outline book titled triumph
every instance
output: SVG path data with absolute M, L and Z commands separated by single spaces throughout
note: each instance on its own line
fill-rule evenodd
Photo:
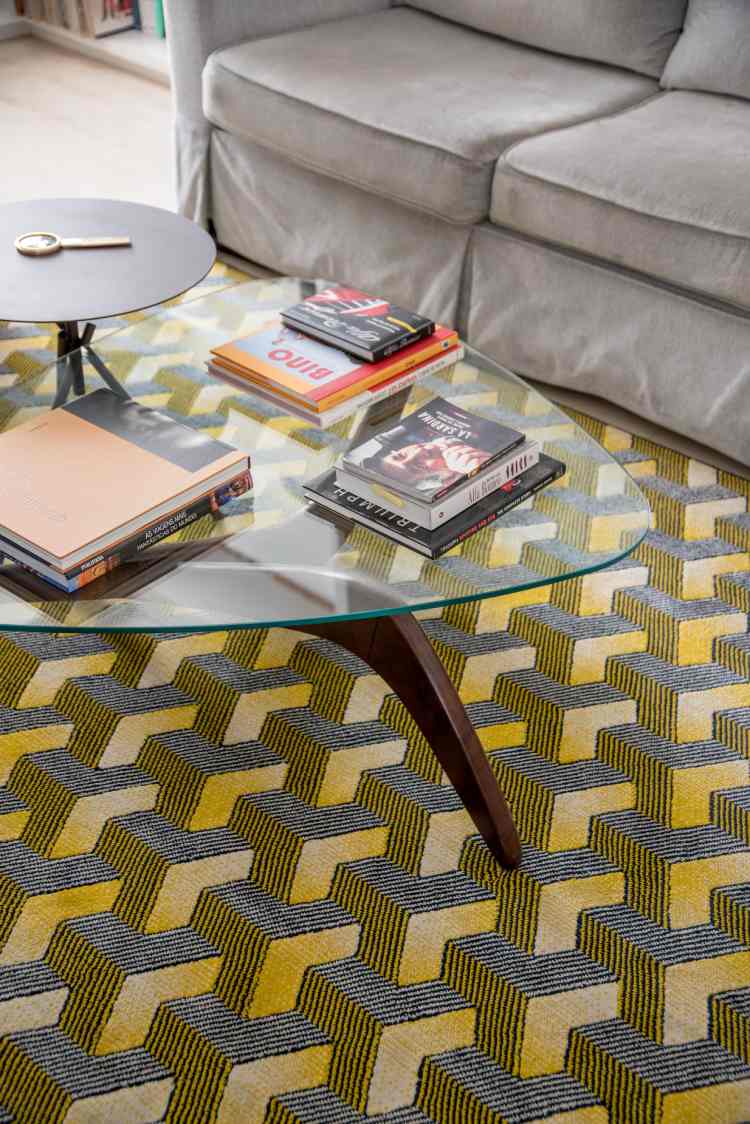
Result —
M 553 458 L 542 454 L 535 465 L 516 479 L 507 483 L 435 530 L 429 530 L 377 504 L 337 486 L 335 470 L 331 469 L 304 485 L 304 493 L 329 519 L 331 514 L 363 526 L 435 560 L 478 531 L 489 525 L 561 477 L 565 471 L 565 465 Z

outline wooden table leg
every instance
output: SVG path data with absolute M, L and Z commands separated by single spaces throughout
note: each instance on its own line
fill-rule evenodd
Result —
M 427 740 L 492 853 L 504 867 L 513 868 L 519 864 L 521 852 L 517 831 L 507 805 L 456 689 L 415 617 L 411 613 L 360 620 L 300 625 L 297 630 L 335 642 L 358 656 L 388 683 L 408 709 Z

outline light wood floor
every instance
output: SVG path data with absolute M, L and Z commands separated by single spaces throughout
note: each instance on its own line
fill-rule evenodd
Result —
M 0 202 L 37 197 L 93 196 L 124 199 L 175 209 L 172 169 L 172 111 L 170 90 L 151 81 L 62 50 L 29 36 L 0 42 L 0 138 L 2 142 L 2 173 L 0 177 Z

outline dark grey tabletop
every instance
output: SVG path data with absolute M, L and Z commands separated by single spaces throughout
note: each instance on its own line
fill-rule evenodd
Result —
M 181 216 L 162 209 L 124 201 L 97 199 L 41 199 L 0 205 L 0 318 L 13 321 L 32 322 L 95 320 L 154 306 L 183 292 L 206 276 L 215 261 L 215 243 L 204 230 Z M 18 234 L 43 230 L 65 237 L 128 235 L 133 243 L 129 248 L 65 249 L 46 257 L 30 257 L 19 254 L 13 245 Z

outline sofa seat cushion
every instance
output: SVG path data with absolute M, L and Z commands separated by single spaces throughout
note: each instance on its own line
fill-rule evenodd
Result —
M 505 153 L 498 163 L 493 189 L 491 222 L 568 247 L 704 294 L 748 308 L 750 304 L 750 156 L 750 104 L 735 99 L 690 92 L 670 92 L 617 115 L 522 142 Z
M 526 48 L 403 7 L 237 45 L 214 53 L 207 62 L 203 78 L 204 113 L 214 125 L 276 151 L 303 166 L 458 223 L 474 223 L 488 216 L 495 161 L 507 146 L 520 138 L 623 108 L 649 96 L 658 87 L 651 79 Z

